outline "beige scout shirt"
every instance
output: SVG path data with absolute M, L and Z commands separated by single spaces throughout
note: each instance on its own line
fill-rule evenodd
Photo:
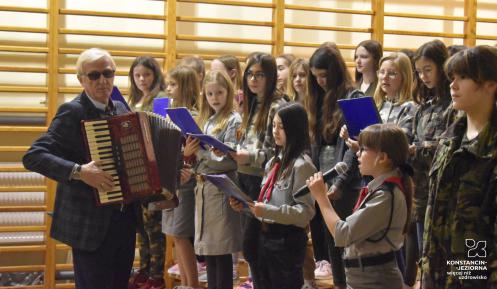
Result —
M 279 179 L 275 184 L 271 195 L 271 199 L 265 204 L 263 216 L 260 220 L 270 223 L 274 223 L 297 226 L 302 228 L 306 228 L 315 213 L 315 201 L 310 194 L 305 195 L 298 198 L 294 198 L 294 194 L 302 187 L 306 184 L 306 180 L 317 171 L 308 155 L 303 154 L 296 159 L 292 169 L 285 177 Z M 271 160 L 266 167 L 266 175 L 263 181 L 262 187 L 267 179 L 267 175 L 270 169 L 269 166 Z
M 335 229 L 335 245 L 341 247 L 345 247 L 345 259 L 376 255 L 398 250 L 403 245 L 404 239 L 403 231 L 407 216 L 407 208 L 405 198 L 403 193 L 396 185 L 393 193 L 394 197 L 394 207 L 391 226 L 385 238 L 378 242 L 371 242 L 366 240 L 369 238 L 376 240 L 382 236 L 387 228 L 390 217 L 392 193 L 381 190 L 375 192 L 383 183 L 385 179 L 398 175 L 397 170 L 393 170 L 376 178 L 367 185 L 369 193 L 365 200 L 374 192 L 373 196 L 366 203 L 363 207 L 357 210 L 351 215 L 344 220 L 337 222 Z

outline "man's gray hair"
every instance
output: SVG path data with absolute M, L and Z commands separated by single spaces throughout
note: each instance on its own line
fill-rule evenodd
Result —
M 84 73 L 83 68 L 84 64 L 96 61 L 104 57 L 105 57 L 110 61 L 112 65 L 114 70 L 116 69 L 116 65 L 112 57 L 109 52 L 103 49 L 97 48 L 91 48 L 82 52 L 78 58 L 76 65 L 77 74 L 79 75 L 83 75 Z

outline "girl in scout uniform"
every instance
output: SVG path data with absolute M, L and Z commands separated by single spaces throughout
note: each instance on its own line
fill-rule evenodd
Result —
M 402 247 L 409 222 L 409 217 L 411 208 L 413 187 L 411 178 L 412 170 L 407 164 L 408 152 L 408 143 L 406 135 L 399 126 L 392 124 L 378 124 L 367 127 L 359 134 L 359 144 L 360 148 L 357 154 L 359 162 L 359 169 L 362 175 L 372 176 L 373 180 L 366 185 L 362 190 L 351 215 L 344 219 L 340 218 L 331 204 L 326 194 L 327 190 L 322 177 L 322 173 L 317 173 L 307 181 L 312 195 L 318 203 L 328 229 L 334 237 L 336 245 L 345 247 L 344 262 L 347 281 L 347 288 L 358 289 L 396 289 L 403 288 L 403 279 L 396 261 L 395 252 Z
M 232 253 L 241 251 L 242 239 L 241 221 L 240 214 L 232 210 L 225 194 L 210 182 L 199 177 L 195 191 L 195 238 L 194 245 L 196 254 L 205 256 L 207 263 L 207 276 L 208 288 L 223 289 L 233 289 L 233 273 Z M 236 140 L 236 132 L 241 122 L 241 116 L 233 110 L 234 89 L 228 75 L 221 71 L 211 71 L 205 76 L 198 120 L 199 126 L 203 128 L 203 132 L 216 138 L 220 141 L 234 147 Z M 220 152 L 200 149 L 198 140 L 196 140 L 194 152 L 196 156 L 195 173 L 200 174 L 225 174 L 235 181 L 237 165 L 232 156 L 220 154 Z
M 309 194 L 297 197 L 295 195 L 298 190 L 305 185 L 305 180 L 316 171 L 311 159 L 305 152 L 309 147 L 309 140 L 307 115 L 302 104 L 293 103 L 282 105 L 273 119 L 273 134 L 276 146 L 276 155 L 267 164 L 261 190 L 256 202 L 249 209 L 256 218 L 258 230 L 252 240 L 257 250 L 257 261 L 253 269 L 255 288 L 280 289 L 300 289 L 304 283 L 302 271 L 307 243 L 306 229 L 315 212 L 313 199 Z M 242 210 L 241 203 L 231 197 L 230 202 L 233 208 L 237 210 Z

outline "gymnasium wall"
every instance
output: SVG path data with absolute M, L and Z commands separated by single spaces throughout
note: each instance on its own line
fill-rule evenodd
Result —
M 29 184 L 11 175 L 25 172 L 19 162 L 32 141 L 45 131 L 60 104 L 71 99 L 81 91 L 74 69 L 78 54 L 86 48 L 101 47 L 109 50 L 116 60 L 118 68 L 115 83 L 126 95 L 128 83 L 127 75 L 130 64 L 137 55 L 151 55 L 158 59 L 165 71 L 174 66 L 177 59 L 190 55 L 199 55 L 208 63 L 212 58 L 224 54 L 234 54 L 242 60 L 249 52 L 260 51 L 274 54 L 291 53 L 301 57 L 309 57 L 319 44 L 325 41 L 335 42 L 341 50 L 350 68 L 353 69 L 353 54 L 356 44 L 365 39 L 375 39 L 383 43 L 386 53 L 403 48 L 415 49 L 425 42 L 437 38 L 449 45 L 455 44 L 478 45 L 497 43 L 497 2 L 492 0 L 409 0 L 346 0 L 342 1 L 324 0 L 179 0 L 162 1 L 138 0 L 0 0 L 0 201 L 10 193 L 41 192 L 41 200 L 31 203 L 0 203 L 0 213 L 39 212 L 34 225 L 28 221 L 19 223 L 0 222 L 0 272 L 33 271 L 44 271 L 46 275 L 45 283 L 42 288 L 71 288 L 69 284 L 55 285 L 54 271 L 72 267 L 64 263 L 67 247 L 47 238 L 50 220 L 45 214 L 53 208 L 55 183 L 42 179 L 35 184 Z M 32 240 L 1 243 L 5 235 L 20 232 L 31 234 Z

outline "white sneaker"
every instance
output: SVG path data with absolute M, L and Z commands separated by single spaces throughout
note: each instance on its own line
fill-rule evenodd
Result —
M 170 267 L 167 271 L 168 274 L 174 277 L 176 277 L 180 276 L 179 265 L 177 264 L 173 265 L 175 266 Z
M 201 275 L 200 273 L 198 278 L 199 282 L 206 282 L 208 281 L 207 272 L 206 272 L 202 274 Z
M 318 289 L 318 288 L 315 282 L 313 281 L 315 280 L 304 280 L 304 283 L 301 289 Z
M 320 261 L 316 262 L 316 268 L 314 272 L 315 278 L 320 280 L 323 279 L 331 279 L 332 277 L 332 275 L 331 266 L 329 262 L 325 260 Z
M 202 274 L 198 277 L 199 282 L 208 282 L 208 279 L 207 272 L 206 272 Z M 233 268 L 233 280 L 237 280 L 238 278 L 238 273 L 235 268 L 234 270 Z
M 238 277 L 238 272 L 236 268 L 233 268 L 233 280 L 237 280 L 239 276 Z

